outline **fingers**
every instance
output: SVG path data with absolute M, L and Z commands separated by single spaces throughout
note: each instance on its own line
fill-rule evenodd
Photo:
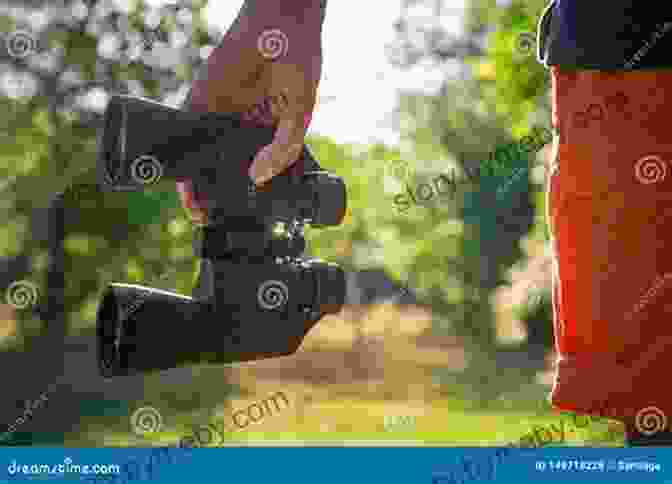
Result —
M 272 143 L 264 147 L 256 156 L 249 170 L 249 175 L 257 185 L 265 183 L 274 176 L 284 171 L 299 158 L 302 151 L 307 127 L 305 121 L 306 115 L 311 113 L 314 107 L 316 94 L 316 83 L 309 78 L 296 66 L 285 64 L 272 66 L 271 110 L 273 117 L 278 120 L 278 126 Z
M 193 186 L 191 180 L 177 182 L 177 190 L 179 194 L 182 205 L 188 213 L 192 221 L 197 224 L 206 224 L 208 219 L 207 212 L 197 201 L 194 192 Z
M 282 172 L 299 158 L 302 150 L 305 133 L 303 126 L 303 114 L 299 115 L 295 115 L 280 120 L 273 142 L 263 148 L 256 156 L 250 168 L 249 175 L 255 182 L 258 185 L 265 183 L 276 175 Z

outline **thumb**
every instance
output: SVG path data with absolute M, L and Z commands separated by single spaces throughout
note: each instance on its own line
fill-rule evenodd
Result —
M 306 120 L 312 112 L 316 98 L 310 93 L 311 89 L 301 89 L 301 96 L 293 95 L 289 90 L 272 97 L 272 108 L 274 117 L 279 120 L 273 141 L 260 150 L 249 169 L 249 175 L 258 185 L 266 182 L 292 165 L 300 156 L 303 148 L 307 125 Z
M 279 125 L 274 139 L 272 143 L 263 147 L 255 157 L 249 171 L 249 175 L 257 185 L 263 184 L 293 164 L 299 157 L 302 151 L 304 135 L 296 129 L 295 121 L 291 120 L 282 120 Z

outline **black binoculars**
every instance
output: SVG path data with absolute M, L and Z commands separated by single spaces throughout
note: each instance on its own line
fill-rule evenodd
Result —
M 203 363 L 224 364 L 289 355 L 297 350 L 308 331 L 325 315 L 339 313 L 345 301 L 345 274 L 338 265 L 302 255 L 306 247 L 303 231 L 306 225 L 322 227 L 339 225 L 345 216 L 347 199 L 345 182 L 339 177 L 323 170 L 305 145 L 298 161 L 262 187 L 256 187 L 246 172 L 256 152 L 273 140 L 274 128 L 250 127 L 237 115 L 187 112 L 145 99 L 128 96 L 113 96 L 106 110 L 98 166 L 99 183 L 110 190 L 143 191 L 166 179 L 171 182 L 190 180 L 197 198 L 208 213 L 208 223 L 200 227 L 195 246 L 195 256 L 200 258 L 200 273 L 191 297 L 144 286 L 113 283 L 104 290 L 97 314 L 98 365 L 102 376 L 109 377 L 156 371 Z

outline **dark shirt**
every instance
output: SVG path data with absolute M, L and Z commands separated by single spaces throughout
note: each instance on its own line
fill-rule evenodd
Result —
M 667 1 L 627 0 L 552 0 L 539 21 L 539 60 L 547 64 L 580 69 L 621 70 L 672 67 L 672 2 Z

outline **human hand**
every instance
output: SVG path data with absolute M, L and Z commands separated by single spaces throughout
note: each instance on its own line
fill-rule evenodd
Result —
M 311 77 L 308 73 L 291 64 L 274 64 L 269 68 L 270 84 L 267 97 L 271 120 L 277 128 L 272 143 L 264 147 L 257 153 L 249 170 L 249 175 L 257 185 L 264 184 L 274 176 L 284 171 L 299 158 L 303 147 L 306 132 L 315 103 L 317 86 L 319 81 L 319 73 L 316 79 Z
M 208 59 L 204 78 L 194 81 L 186 107 L 193 111 L 228 113 L 238 113 L 252 126 L 259 125 L 276 127 L 274 140 L 258 152 L 248 168 L 248 175 L 260 186 L 288 168 L 299 158 L 315 104 L 322 64 L 321 30 L 324 14 L 320 0 L 299 0 L 290 7 L 277 5 L 267 0 L 263 5 L 256 4 L 257 0 L 247 0 L 239 15 L 219 46 Z M 191 214 L 196 223 L 207 222 L 207 212 L 196 199 L 190 182 L 180 182 L 178 186 L 183 205 Z

